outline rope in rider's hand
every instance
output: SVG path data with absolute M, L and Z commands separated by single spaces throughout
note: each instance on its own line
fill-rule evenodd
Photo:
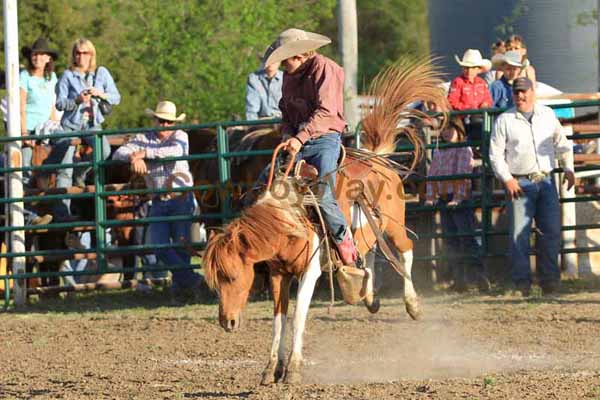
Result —
M 272 185 L 276 164 L 277 155 L 281 149 L 286 148 L 287 150 L 288 144 L 288 140 L 278 145 L 275 149 L 272 156 L 268 182 L 267 185 L 266 192 L 270 191 Z M 291 156 L 287 163 L 288 163 L 284 174 L 283 179 L 287 178 L 291 170 L 294 163 L 295 157 L 295 152 L 294 154 L 290 154 Z

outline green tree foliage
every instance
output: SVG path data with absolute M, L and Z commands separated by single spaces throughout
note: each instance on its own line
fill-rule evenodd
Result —
M 39 35 L 47 36 L 60 52 L 57 68 L 59 74 L 69 66 L 72 43 L 79 37 L 89 38 L 97 48 L 97 62 L 110 70 L 122 95 L 122 101 L 108 120 L 107 127 L 128 127 L 149 125 L 142 111 L 163 99 L 171 99 L 187 114 L 190 121 L 210 121 L 230 119 L 233 114 L 243 115 L 246 78 L 259 64 L 256 53 L 262 53 L 283 29 L 296 27 L 326 34 L 337 42 L 336 0 L 181 0 L 175 1 L 137 0 L 19 0 L 19 46 L 31 44 Z M 422 55 L 428 51 L 428 41 L 425 0 L 358 0 L 359 42 L 361 81 L 369 81 L 381 67 L 406 54 Z M 336 46 L 329 46 L 322 52 L 336 59 Z
M 420 57 L 429 53 L 429 33 L 426 0 L 380 0 L 376 1 L 362 0 L 357 0 L 359 47 L 359 88 L 365 87 L 380 70 L 396 61 L 403 56 L 411 56 Z

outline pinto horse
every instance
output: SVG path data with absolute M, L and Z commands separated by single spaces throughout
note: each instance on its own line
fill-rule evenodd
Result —
M 241 217 L 231 222 L 223 232 L 210 236 L 203 262 L 207 284 L 219 294 L 219 323 L 227 331 L 237 330 L 241 324 L 241 311 L 245 307 L 254 276 L 253 264 L 264 261 L 269 265 L 274 304 L 273 334 L 269 361 L 262 375 L 262 384 L 269 384 L 282 379 L 289 384 L 301 381 L 302 340 L 309 307 L 316 282 L 321 274 L 320 239 L 318 230 L 310 223 L 307 211 L 298 199 L 301 195 L 293 191 L 291 196 L 281 196 L 275 191 L 268 191 L 255 204 L 244 211 Z M 364 118 L 362 142 L 373 162 L 365 169 L 353 170 L 352 165 L 364 161 L 356 157 L 348 157 L 338 170 L 336 197 L 347 221 L 355 221 L 351 224 L 358 251 L 363 256 L 377 243 L 378 235 L 370 224 L 362 224 L 361 214 L 366 213 L 377 220 L 377 224 L 400 254 L 401 269 L 404 280 L 404 298 L 407 311 L 415 320 L 420 314 L 419 301 L 411 279 L 413 245 L 406 232 L 403 182 L 398 173 L 382 155 L 394 151 L 396 137 L 402 132 L 415 144 L 415 153 L 421 145 L 412 131 L 396 129 L 397 121 L 406 114 L 423 117 L 422 113 L 407 108 L 408 104 L 417 100 L 444 103 L 445 97 L 439 85 L 441 81 L 437 70 L 428 62 L 399 62 L 378 75 L 370 89 L 376 100 L 374 106 Z M 299 280 L 297 300 L 293 321 L 294 328 L 291 353 L 286 364 L 284 342 L 290 294 L 289 289 L 293 277 Z M 368 209 L 357 209 L 354 205 L 367 199 Z

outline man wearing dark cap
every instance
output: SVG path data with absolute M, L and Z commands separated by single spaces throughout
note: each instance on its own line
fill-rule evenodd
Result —
M 532 222 L 534 218 L 538 234 L 536 238 L 537 270 L 540 285 L 544 295 L 552 294 L 558 289 L 560 282 L 560 271 L 558 265 L 558 256 L 560 248 L 560 213 L 559 198 L 552 172 L 558 159 L 565 172 L 564 181 L 568 182 L 568 188 L 572 187 L 574 183 L 572 144 L 566 137 L 553 111 L 548 107 L 535 103 L 535 96 L 532 81 L 525 77 L 519 77 L 513 81 L 513 98 L 515 106 L 500 115 L 495 123 L 490 142 L 490 159 L 495 175 L 504 183 L 508 197 L 509 225 L 509 255 L 512 266 L 512 280 L 523 296 L 528 296 L 532 282 L 529 258 L 529 240 Z

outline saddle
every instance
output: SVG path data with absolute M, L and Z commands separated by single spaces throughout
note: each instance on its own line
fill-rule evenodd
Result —
M 328 267 L 323 270 L 331 274 L 335 273 L 336 279 L 341 290 L 344 301 L 348 304 L 355 304 L 363 300 L 369 305 L 373 304 L 372 274 L 369 269 L 361 268 L 363 264 L 360 256 L 356 266 L 350 266 L 342 264 L 337 248 L 332 241 L 329 241 L 329 249 L 323 252 L 324 258 L 321 264 Z M 353 157 L 342 157 L 341 162 L 338 166 L 338 171 L 348 179 L 361 180 L 369 174 L 373 166 L 371 162 Z M 311 193 L 307 189 L 318 181 L 318 169 L 302 160 L 296 164 L 293 177 L 300 190 L 304 189 L 305 195 Z M 322 220 L 316 199 L 309 198 L 309 201 L 304 201 L 303 205 L 309 209 L 309 217 L 314 224 L 321 227 L 324 235 L 328 234 Z M 367 306 L 372 308 L 374 313 L 378 306 Z
M 362 186 L 363 181 L 373 169 L 373 162 L 353 156 L 346 157 L 345 149 L 338 161 L 337 171 L 347 182 L 360 182 Z M 314 187 L 314 184 L 318 182 L 319 178 L 319 172 L 316 167 L 308 163 L 304 160 L 300 160 L 295 166 L 292 176 L 295 184 L 301 193 L 307 193 L 309 188 Z M 337 199 L 341 207 L 347 206 L 356 201 L 355 196 L 358 196 L 365 191 L 360 186 L 352 198 L 342 199 Z M 283 176 L 282 170 L 277 175 Z M 340 179 L 337 179 L 338 185 L 340 185 Z
M 338 163 L 338 171 L 347 178 L 358 180 L 361 180 L 367 176 L 371 171 L 373 167 L 373 163 L 371 161 L 352 157 L 342 157 Z M 307 163 L 303 159 L 297 164 L 294 176 L 298 179 L 311 183 L 317 182 L 318 177 L 318 172 L 317 168 Z

